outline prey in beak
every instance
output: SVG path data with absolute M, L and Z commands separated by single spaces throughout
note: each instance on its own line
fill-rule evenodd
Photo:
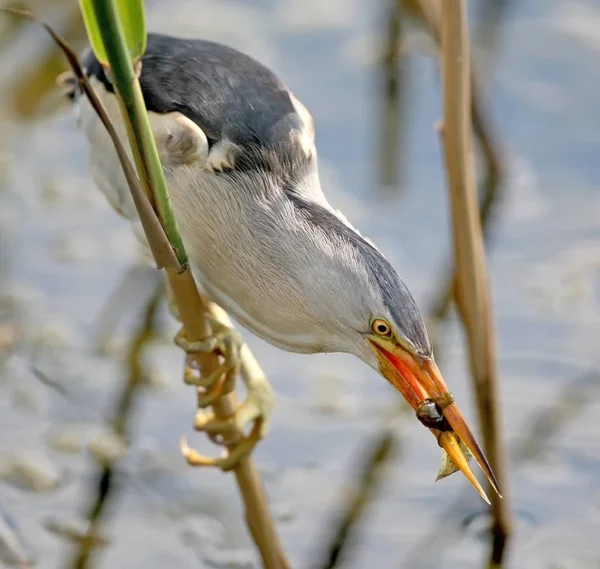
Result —
M 378 359 L 381 373 L 404 397 L 415 411 L 420 421 L 432 432 L 443 451 L 443 462 L 438 479 L 442 478 L 458 470 L 462 472 L 486 502 L 491 503 L 469 466 L 469 461 L 472 456 L 484 473 L 495 491 L 501 497 L 496 478 L 484 454 L 466 423 L 447 386 L 433 358 L 424 358 L 405 348 L 391 335 L 385 337 L 375 335 L 368 338 Z

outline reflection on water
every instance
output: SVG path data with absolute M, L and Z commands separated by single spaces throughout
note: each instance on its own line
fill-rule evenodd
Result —
M 491 266 L 506 426 L 512 451 L 510 475 L 517 524 L 508 566 L 527 569 L 590 568 L 600 564 L 600 401 L 595 373 L 599 324 L 598 264 L 600 240 L 597 152 L 600 74 L 595 55 L 600 41 L 600 10 L 593 1 L 530 0 L 511 4 L 493 42 L 495 55 L 477 53 L 494 117 L 507 154 L 507 194 L 494 229 Z M 88 178 L 82 139 L 52 86 L 61 62 L 40 28 L 0 17 L 0 287 L 0 561 L 9 566 L 63 567 L 72 565 L 70 548 L 80 549 L 99 465 L 88 449 L 107 448 L 108 423 L 127 372 L 122 360 L 145 298 L 141 292 L 124 313 L 105 353 L 97 351 L 98 325 L 110 295 L 136 260 L 137 249 L 126 225 L 112 213 Z M 433 125 L 440 115 L 435 63 L 417 52 L 411 58 L 409 100 L 403 102 L 404 191 L 394 201 L 378 202 L 373 149 L 377 144 L 379 75 L 375 65 L 387 2 L 279 0 L 275 1 L 157 0 L 149 4 L 150 29 L 226 42 L 261 59 L 279 73 L 315 116 L 324 187 L 334 203 L 365 233 L 381 245 L 424 306 L 435 295 L 448 250 L 447 206 L 438 140 Z M 254 558 L 232 479 L 220 473 L 188 469 L 177 451 L 179 433 L 191 430 L 194 402 L 180 380 L 181 355 L 169 342 L 175 326 L 162 308 L 155 337 L 144 359 L 149 376 L 135 400 L 129 448 L 115 472 L 115 496 L 100 534 L 97 564 L 101 567 L 251 567 Z M 321 562 L 333 522 L 346 511 L 349 490 L 380 429 L 382 417 L 397 404 L 396 395 L 371 372 L 348 356 L 313 357 L 285 354 L 248 335 L 248 340 L 279 394 L 271 432 L 256 454 L 287 551 L 298 568 Z M 372 500 L 353 532 L 352 546 L 343 553 L 344 567 L 480 568 L 487 554 L 481 535 L 487 524 L 484 507 L 460 477 L 433 484 L 439 454 L 416 421 L 400 415 L 394 432 L 402 446 L 378 477 Z M 462 337 L 449 326 L 444 329 L 444 373 L 471 421 L 476 417 L 467 377 Z M 80 49 L 84 37 L 73 3 L 40 2 L 39 11 Z M 409 46 L 423 46 L 420 35 L 406 37 Z M 212 447 L 199 435 L 193 442 L 208 451 Z

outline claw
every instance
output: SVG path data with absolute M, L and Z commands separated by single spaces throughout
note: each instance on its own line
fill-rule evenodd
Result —
M 217 351 L 223 357 L 224 361 L 217 368 L 207 375 L 202 375 L 200 371 L 187 362 L 184 374 L 184 383 L 204 388 L 204 393 L 199 394 L 198 407 L 203 408 L 209 406 L 221 397 L 230 393 L 235 388 L 235 380 L 241 364 L 240 359 L 240 352 L 243 341 L 236 331 L 217 322 L 214 326 L 215 333 L 212 337 L 199 341 L 191 341 L 187 339 L 183 327 L 175 337 L 175 343 L 189 355 L 196 353 L 209 353 Z
M 257 443 L 262 439 L 263 428 L 261 419 L 257 419 L 254 424 L 251 433 L 225 449 L 221 457 L 208 457 L 189 447 L 186 440 L 185 435 L 181 436 L 180 443 L 181 452 L 190 466 L 210 467 L 217 467 L 224 471 L 228 471 L 236 467 L 238 463 L 248 457 L 252 452 Z M 231 428 L 231 425 L 227 424 L 227 428 Z M 227 419 L 222 423 L 228 423 Z M 206 430 L 206 424 L 203 430 Z
M 184 328 L 180 329 L 174 339 L 175 343 L 188 354 L 204 353 L 205 354 L 212 353 L 216 351 L 224 358 L 229 365 L 239 365 L 240 353 L 243 342 L 242 338 L 236 330 L 223 325 L 211 316 L 207 316 L 213 329 L 213 336 L 199 341 L 192 341 L 187 338 Z
M 212 410 L 206 412 L 201 410 L 215 403 L 218 399 L 234 390 L 235 381 L 242 364 L 242 350 L 246 348 L 240 335 L 233 329 L 225 325 L 212 315 L 207 315 L 213 331 L 212 337 L 199 341 L 190 341 L 182 328 L 175 337 L 175 343 L 187 353 L 184 382 L 198 387 L 198 409 L 194 422 L 194 428 L 199 431 L 204 431 L 214 443 L 225 446 L 225 453 L 220 457 L 208 457 L 189 447 L 183 437 L 181 441 L 181 450 L 187 462 L 194 466 L 208 466 L 217 467 L 225 471 L 233 469 L 242 460 L 249 456 L 258 442 L 264 438 L 267 432 L 268 418 L 273 406 L 273 391 L 260 369 L 248 353 L 244 356 L 244 376 L 247 388 L 246 400 L 238 406 L 234 414 L 226 419 L 217 418 Z M 223 361 L 207 375 L 203 374 L 192 354 L 217 352 Z M 250 424 L 252 426 L 250 433 L 245 435 Z
M 208 412 L 199 411 L 197 412 L 194 419 L 194 428 L 199 431 L 203 431 L 212 434 L 217 434 L 231 438 L 237 433 L 239 433 L 233 417 L 226 419 L 217 419 L 213 411 L 206 411 Z
M 227 364 L 220 365 L 211 373 L 204 375 L 201 369 L 197 365 L 196 361 L 188 354 L 185 364 L 184 375 L 184 384 L 191 385 L 198 387 L 209 388 L 222 377 L 221 376 L 230 368 Z
M 185 329 L 181 328 L 174 338 L 175 344 L 185 351 L 188 354 L 205 353 L 203 354 L 212 353 L 217 347 L 218 341 L 215 336 L 202 340 L 196 341 L 188 340 Z

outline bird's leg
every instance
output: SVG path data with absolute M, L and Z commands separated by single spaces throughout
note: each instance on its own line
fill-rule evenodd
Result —
M 207 457 L 188 447 L 183 438 L 181 445 L 182 452 L 189 464 L 199 466 L 216 466 L 224 470 L 230 470 L 242 459 L 249 455 L 258 442 L 265 436 L 269 417 L 273 404 L 273 390 L 239 334 L 229 325 L 229 318 L 210 302 L 213 314 L 206 315 L 214 334 L 206 340 L 190 342 L 182 329 L 177 335 L 174 341 L 190 355 L 196 353 L 216 353 L 224 360 L 216 369 L 204 377 L 198 368 L 187 363 L 183 381 L 189 384 L 197 386 L 200 392 L 198 396 L 198 410 L 194 423 L 195 430 L 206 432 L 213 441 L 227 446 L 227 452 L 220 458 Z M 245 401 L 237 407 L 233 415 L 225 419 L 217 418 L 213 410 L 203 410 L 213 404 L 221 397 L 230 393 L 235 387 L 235 377 L 241 369 L 248 393 Z M 250 424 L 253 424 L 250 433 L 244 434 Z

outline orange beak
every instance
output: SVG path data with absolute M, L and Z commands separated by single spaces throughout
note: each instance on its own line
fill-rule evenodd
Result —
M 469 457 L 462 451 L 460 441 L 466 447 L 480 467 L 496 492 L 501 497 L 496 479 L 488 462 L 449 391 L 434 359 L 419 361 L 405 350 L 401 349 L 394 355 L 378 344 L 372 342 L 380 363 L 381 373 L 404 397 L 417 413 L 420 419 L 431 431 L 456 467 L 460 469 L 484 500 L 490 502 L 469 466 Z M 423 415 L 423 410 L 430 412 Z

